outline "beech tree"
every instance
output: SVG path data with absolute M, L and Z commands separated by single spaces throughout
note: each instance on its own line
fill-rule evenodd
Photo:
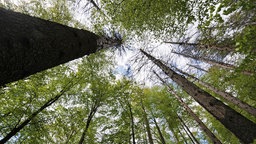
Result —
M 1 59 L 0 64 L 0 87 L 10 82 L 16 81 L 23 78 L 36 73 L 53 67 L 75 59 L 95 52 L 103 48 L 110 47 L 120 42 L 113 39 L 109 39 L 103 36 L 100 36 L 89 31 L 72 28 L 64 25 L 23 14 L 0 8 L 0 25 L 2 28 L 0 31 L 0 35 L 2 35 L 0 39 L 1 51 L 0 55 Z
M 155 58 L 147 53 L 141 49 L 140 51 L 146 56 L 163 71 L 175 82 L 180 86 L 201 105 L 209 112 L 218 120 L 228 129 L 236 135 L 242 142 L 249 143 L 253 142 L 256 136 L 256 124 L 251 121 L 223 103 L 215 98 L 205 91 L 201 89 L 197 86 L 182 76 L 178 74 L 165 65 L 158 59 Z M 247 128 L 250 127 L 250 129 Z

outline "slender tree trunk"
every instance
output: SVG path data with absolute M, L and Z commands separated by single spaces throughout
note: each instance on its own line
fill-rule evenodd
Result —
M 133 115 L 132 108 L 129 102 L 128 101 L 128 105 L 130 114 L 131 125 L 132 133 L 132 140 L 133 144 L 136 144 L 135 140 L 135 136 L 134 123 L 134 119 Z
M 163 43 L 177 44 L 177 45 L 190 46 L 194 46 L 198 48 L 199 49 L 212 49 L 222 51 L 234 52 L 235 49 L 230 47 L 222 47 L 214 45 L 203 44 L 199 43 L 195 43 L 179 42 L 170 42 L 166 41 Z
M 181 136 L 186 144 L 188 144 L 186 139 L 178 127 L 178 131 Z
M 33 17 L 23 14 L 0 8 L 0 55 L 0 87 L 10 82 L 16 81 L 24 78 L 28 76 L 36 73 L 56 66 L 89 54 L 94 53 L 98 50 L 106 46 L 106 38 L 101 37 L 91 32 L 85 30 L 75 29 L 64 25 Z M 120 42 L 115 41 L 116 43 L 112 45 Z
M 86 125 L 86 126 L 83 131 L 83 132 L 79 141 L 79 144 L 83 144 L 84 142 L 85 137 L 89 127 L 92 120 L 92 119 L 97 111 L 98 106 L 97 108 L 97 106 L 91 110 L 87 118 Z
M 164 84 L 168 87 L 169 92 L 179 101 L 189 114 L 199 125 L 200 127 L 212 141 L 215 144 L 221 144 L 220 140 L 210 131 L 207 127 L 198 117 L 188 106 L 176 93 L 156 72 L 154 72 L 157 76 L 163 83 Z
M 141 50 L 141 52 L 145 55 L 151 60 L 161 69 L 175 82 L 180 86 L 181 86 L 183 90 L 191 96 L 203 107 L 210 113 L 218 120 L 228 129 L 238 137 L 242 142 L 247 143 L 252 143 L 256 137 L 256 124 L 251 121 L 223 103 L 215 98 L 211 95 L 194 84 L 186 79 L 186 78 L 178 74 L 160 61 L 147 53 L 145 51 Z
M 150 144 L 154 144 L 153 141 L 153 140 L 150 128 L 149 121 L 148 120 L 146 111 L 143 104 L 142 99 L 141 101 L 141 105 L 143 112 L 143 116 L 146 126 L 146 128 L 148 136 L 149 142 Z
M 194 140 L 193 139 L 190 134 L 189 134 L 187 130 L 184 126 L 185 125 L 181 124 L 182 129 L 184 130 L 186 134 L 189 138 L 192 143 L 195 144 Z
M 185 123 L 181 117 L 177 115 L 178 119 L 179 119 L 186 130 L 188 131 L 189 135 L 193 136 L 192 137 L 191 141 L 192 140 L 193 142 L 193 140 L 198 144 L 200 144 L 193 134 Z
M 162 144 L 166 144 L 164 137 L 161 131 L 159 126 L 158 125 L 158 124 L 154 116 L 153 119 L 153 120 L 157 129 L 158 133 L 160 137 L 160 139 Z
M 184 57 L 191 58 L 193 59 L 202 61 L 210 64 L 213 65 L 226 69 L 235 69 L 236 67 L 236 66 L 222 62 L 219 62 L 215 60 L 212 60 L 205 58 L 197 56 L 192 56 L 185 54 L 177 52 L 173 52 L 173 53 L 184 56 Z M 245 74 L 243 75 L 247 75 L 251 76 L 255 74 L 254 73 L 250 71 L 241 71 L 241 73 Z
M 208 89 L 214 92 L 223 98 L 227 101 L 233 104 L 238 106 L 239 107 L 243 110 L 256 117 L 256 108 L 253 107 L 242 101 L 238 98 L 233 96 L 229 93 L 222 91 L 217 88 L 212 86 L 211 84 L 204 82 L 197 78 L 177 68 L 175 68 L 177 71 L 183 74 L 188 77 L 193 79 L 193 80 L 198 82 L 198 83 L 202 85 Z
M 208 71 L 199 67 L 199 66 L 188 64 L 187 65 L 189 66 L 197 69 L 204 72 L 208 73 Z
M 67 89 L 65 87 L 60 93 L 48 101 L 36 111 L 33 113 L 24 121 L 18 126 L 17 126 L 10 131 L 4 138 L 0 140 L 0 144 L 4 144 L 5 143 L 19 132 L 26 126 L 40 113 L 45 109 L 50 106 L 54 103 L 65 93 Z

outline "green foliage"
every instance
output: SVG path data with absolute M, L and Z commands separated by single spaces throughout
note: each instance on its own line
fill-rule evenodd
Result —
M 111 18 L 111 23 L 122 25 L 126 29 L 130 31 L 134 31 L 140 35 L 144 32 L 150 31 L 154 33 L 154 34 L 158 36 L 168 34 L 166 35 L 170 35 L 176 32 L 184 31 L 183 30 L 182 26 L 185 26 L 195 20 L 194 16 L 192 14 L 193 3 L 185 0 L 169 0 L 155 1 L 151 0 L 143 1 L 139 0 L 125 1 L 119 0 L 121 1 L 116 1 L 102 0 L 102 4 L 107 13 Z M 179 27 L 175 26 L 178 23 Z

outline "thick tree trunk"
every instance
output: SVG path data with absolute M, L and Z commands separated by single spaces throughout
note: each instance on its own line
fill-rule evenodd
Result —
M 95 52 L 102 47 L 102 38 L 95 34 L 91 32 L 83 30 L 76 29 L 53 22 L 33 17 L 23 14 L 7 10 L 0 8 L 0 79 L 0 87 L 10 82 L 16 81 L 24 78 L 28 76 L 36 73 L 56 66 L 86 55 L 88 55 Z
M 50 106 L 54 103 L 65 93 L 67 89 L 63 89 L 60 93 L 48 101 L 36 111 L 33 113 L 24 121 L 19 125 L 11 130 L 12 131 L 8 133 L 4 138 L 0 140 L 0 144 L 4 144 L 5 143 L 9 140 L 19 132 L 26 126 L 40 113 L 45 109 Z
M 192 56 L 185 54 L 177 52 L 171 52 L 173 53 L 184 56 L 184 57 L 191 58 L 193 59 L 202 61 L 210 64 L 213 65 L 226 69 L 235 69 L 236 67 L 236 66 L 222 62 L 219 62 L 215 60 L 211 60 L 206 58 L 196 56 Z M 241 71 L 241 73 L 245 74 L 243 75 L 247 75 L 251 76 L 255 74 L 254 73 L 250 71 Z
M 166 41 L 163 43 L 177 44 L 177 45 L 188 46 L 194 46 L 198 48 L 199 49 L 212 49 L 222 51 L 234 52 L 235 49 L 230 47 L 225 47 L 224 45 L 224 47 L 213 45 L 206 44 L 196 43 L 179 42 L 170 42 Z
M 212 86 L 211 84 L 204 82 L 197 78 L 185 72 L 184 72 L 177 68 L 175 68 L 177 71 L 183 74 L 188 77 L 193 79 L 193 80 L 198 82 L 198 83 L 202 85 L 208 89 L 214 92 L 223 98 L 227 101 L 235 105 L 236 105 L 245 111 L 252 115 L 256 117 L 256 108 L 253 107 L 242 101 L 238 98 L 233 96 L 229 93 L 222 91 L 217 88 Z
M 204 72 L 208 73 L 208 71 L 204 69 L 199 67 L 199 66 L 188 64 L 187 65 L 189 66 Z
M 178 119 L 181 121 L 182 124 L 184 127 L 188 131 L 189 135 L 191 135 L 191 137 L 193 138 L 190 140 L 195 141 L 197 144 L 201 144 L 198 141 L 180 116 L 177 115 Z M 193 140 L 192 139 L 193 139 Z
M 143 104 L 142 99 L 141 101 L 141 105 L 143 112 L 143 116 L 146 126 L 146 128 L 148 136 L 149 144 L 154 144 L 153 141 L 153 140 L 150 128 L 149 121 L 148 120 L 146 111 Z
M 166 144 L 164 137 L 158 124 L 154 116 L 153 119 L 153 120 L 157 129 L 158 133 L 160 137 L 161 142 L 162 144 Z
M 256 124 L 251 121 L 223 103 L 215 98 L 211 95 L 194 84 L 186 79 L 185 77 L 178 74 L 160 61 L 147 53 L 145 51 L 141 50 L 141 52 L 145 55 L 151 60 L 161 69 L 175 82 L 180 86 L 181 86 L 183 90 L 191 96 L 203 107 L 210 113 L 218 120 L 228 129 L 238 137 L 242 142 L 247 143 L 252 143 L 256 137 Z

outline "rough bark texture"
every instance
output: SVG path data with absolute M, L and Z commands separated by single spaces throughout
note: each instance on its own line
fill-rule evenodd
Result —
M 160 61 L 147 53 L 145 51 L 141 50 L 141 52 L 145 55 L 151 60 L 175 82 L 187 93 L 191 96 L 203 107 L 210 113 L 218 120 L 228 129 L 233 133 L 244 143 L 252 143 L 256 137 L 256 124 L 251 121 L 223 103 L 215 98 L 211 95 L 194 84 L 186 79 L 185 77 L 178 74 Z
M 217 88 L 212 86 L 211 84 L 204 82 L 197 78 L 187 73 L 182 71 L 179 69 L 175 68 L 177 71 L 183 74 L 188 77 L 193 79 L 193 80 L 198 82 L 198 83 L 202 85 L 208 89 L 214 92 L 223 98 L 227 101 L 235 105 L 236 105 L 245 111 L 252 115 L 256 117 L 256 108 L 253 107 L 242 101 L 238 98 L 231 95 L 231 94 L 224 91 L 222 91 Z
M 221 62 L 214 60 L 209 59 L 197 56 L 192 56 L 185 54 L 177 52 L 173 52 L 173 53 L 184 56 L 184 57 L 191 58 L 193 59 L 202 61 L 210 64 L 213 65 L 226 69 L 235 69 L 236 67 L 236 66 L 222 62 Z M 242 74 L 250 76 L 254 75 L 254 73 L 250 71 L 241 71 Z
M 88 31 L 77 29 L 72 28 L 56 23 L 44 20 L 19 13 L 14 12 L 0 8 L 0 78 L 0 87 L 6 84 L 23 78 L 36 73 L 53 67 L 86 55 L 96 52 L 97 46 L 97 41 L 100 37 Z

